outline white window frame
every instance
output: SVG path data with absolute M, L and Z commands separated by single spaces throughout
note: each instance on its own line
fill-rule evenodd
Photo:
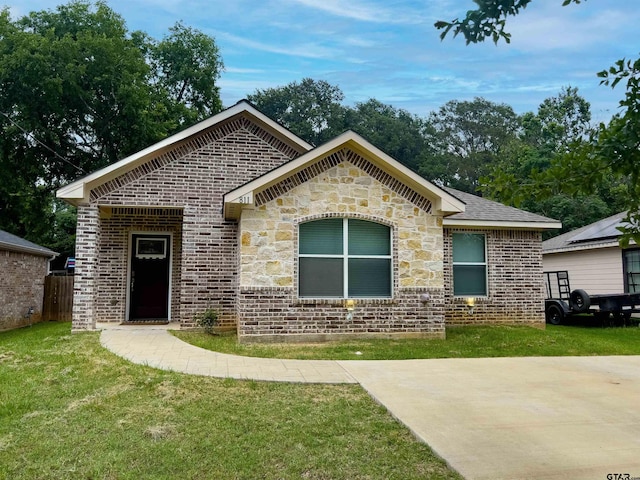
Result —
M 451 288 L 455 298 L 487 298 L 489 295 L 488 261 L 487 234 L 483 232 L 453 232 L 451 238 L 452 278 Z M 485 291 L 483 295 L 469 294 L 455 294 L 455 266 L 483 266 L 485 275 Z M 457 262 L 453 261 L 454 255 L 454 234 L 469 235 L 478 235 L 483 237 L 484 249 L 484 262 Z
M 303 258 L 324 258 L 341 259 L 343 267 L 343 295 L 340 297 L 313 297 L 299 296 L 300 298 L 311 299 L 336 298 L 345 299 L 353 298 L 354 299 L 389 299 L 393 297 L 393 229 L 388 225 L 378 222 L 350 217 L 342 217 L 343 247 L 343 254 L 298 254 L 298 259 Z M 390 263 L 390 291 L 388 296 L 376 297 L 351 297 L 348 295 L 349 265 L 349 259 L 387 259 Z M 349 255 L 348 251 L 349 233 L 349 228 L 348 224 L 350 219 L 374 223 L 387 227 L 389 231 L 389 255 Z M 303 223 L 326 220 L 328 218 L 321 218 L 312 220 Z M 298 266 L 298 290 L 300 283 L 300 270 Z M 298 245 L 298 250 L 300 247 L 300 236 L 299 234 Z

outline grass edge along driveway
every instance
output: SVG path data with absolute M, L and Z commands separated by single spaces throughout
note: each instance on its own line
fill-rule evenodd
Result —
M 357 385 L 303 385 L 230 380 L 180 374 L 132 364 L 101 348 L 97 333 L 70 334 L 70 324 L 43 323 L 0 334 L 0 479 L 66 479 L 70 478 L 121 479 L 256 479 L 306 478 L 315 479 L 455 479 L 461 478 Z
M 597 328 L 585 326 L 557 326 L 547 325 L 546 330 L 523 326 L 468 326 L 447 328 L 447 339 L 365 340 L 309 344 L 239 344 L 235 336 L 218 336 L 189 331 L 171 331 L 171 333 L 184 341 L 203 348 L 219 352 L 247 356 L 271 358 L 351 360 L 390 360 L 407 359 L 548 356 L 634 355 L 640 355 L 640 327 L 614 328 Z

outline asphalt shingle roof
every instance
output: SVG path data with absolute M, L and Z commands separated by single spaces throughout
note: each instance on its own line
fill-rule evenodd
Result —
M 2 230 L 0 230 L 0 249 L 25 252 L 37 255 L 49 257 L 56 255 L 57 253 L 49 249 Z
M 460 220 L 474 220 L 504 222 L 521 222 L 540 223 L 559 222 L 556 220 L 512 207 L 471 194 L 448 187 L 442 187 L 443 190 L 465 203 L 465 212 L 454 214 L 447 217 L 447 219 Z

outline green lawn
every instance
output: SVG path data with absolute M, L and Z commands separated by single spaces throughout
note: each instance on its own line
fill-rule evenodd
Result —
M 236 336 L 214 336 L 203 333 L 183 331 L 171 331 L 175 336 L 189 343 L 218 352 L 249 356 L 306 359 L 404 359 L 427 358 L 466 358 L 524 356 L 573 356 L 596 355 L 640 355 L 640 327 L 616 328 L 597 328 L 581 326 L 556 326 L 548 325 L 546 330 L 524 327 L 491 326 L 447 328 L 447 340 L 369 340 L 297 345 L 293 344 L 266 345 L 262 344 L 238 344 Z
M 299 385 L 215 379 L 167 372 L 128 363 L 100 347 L 97 333 L 70 334 L 70 324 L 46 323 L 0 334 L 0 479 L 162 479 L 456 479 L 460 477 L 449 469 L 358 386 Z

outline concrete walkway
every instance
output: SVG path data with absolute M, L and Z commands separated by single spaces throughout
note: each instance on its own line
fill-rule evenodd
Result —
M 171 371 L 224 378 L 247 379 L 266 381 L 317 383 L 358 383 L 337 361 L 290 360 L 255 358 L 231 355 L 214 352 L 197 347 L 184 342 L 167 332 L 168 326 L 113 326 L 106 324 L 99 324 L 97 328 L 102 330 L 100 341 L 103 346 L 114 353 L 134 363 Z
M 164 328 L 126 326 L 119 328 L 108 327 L 101 333 L 101 342 L 108 349 L 132 362 L 186 373 L 255 380 L 325 383 L 360 383 L 370 394 L 467 479 L 535 479 L 539 480 L 629 478 L 640 477 L 640 357 L 554 357 L 373 361 L 304 361 L 249 358 L 211 352 L 187 344 L 170 335 Z

